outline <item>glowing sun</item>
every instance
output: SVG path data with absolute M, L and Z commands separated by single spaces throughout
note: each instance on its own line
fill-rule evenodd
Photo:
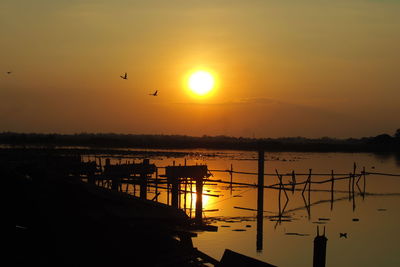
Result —
M 211 91 L 213 89 L 215 82 L 213 77 L 209 72 L 205 71 L 197 71 L 190 75 L 188 82 L 189 87 L 192 92 L 196 94 L 201 96 L 205 95 Z

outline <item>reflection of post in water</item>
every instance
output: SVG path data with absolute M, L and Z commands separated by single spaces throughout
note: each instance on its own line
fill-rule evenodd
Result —
M 327 240 L 328 240 L 325 235 L 325 226 L 324 229 L 323 235 L 319 236 L 319 228 L 317 225 L 317 235 L 314 239 L 314 244 L 313 263 L 313 267 L 325 267 L 326 259 L 326 252 Z
M 275 226 L 275 228 L 278 224 L 278 223 L 280 224 L 285 210 L 287 206 L 289 199 L 288 195 L 287 195 L 285 187 L 283 184 L 283 180 L 282 175 L 279 174 L 277 170 L 278 169 L 275 169 L 279 182 L 278 201 L 278 218 L 277 223 Z M 286 201 L 284 206 L 282 209 L 281 200 L 281 195 L 282 189 L 285 195 L 286 199 Z
M 259 155 L 258 164 L 258 188 L 257 209 L 257 230 L 256 247 L 257 251 L 262 251 L 263 247 L 263 214 L 264 192 L 264 152 L 263 150 L 259 150 L 258 157 Z

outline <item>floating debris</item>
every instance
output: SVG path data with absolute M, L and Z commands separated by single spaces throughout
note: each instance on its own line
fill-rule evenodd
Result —
M 347 233 L 340 233 L 339 236 L 339 238 L 343 238 L 342 237 L 347 239 Z
M 330 218 L 318 218 L 319 221 L 330 221 Z
M 274 221 L 287 222 L 292 222 L 292 220 L 290 219 L 270 219 L 270 221 Z
M 232 197 L 242 197 L 242 195 L 235 195 Z
M 285 233 L 285 235 L 302 236 L 309 236 L 309 234 L 305 234 L 293 232 L 288 232 L 290 233 Z
M 231 227 L 230 225 L 221 225 L 220 227 L 226 228 Z
M 219 209 L 210 209 L 206 210 L 203 210 L 203 212 L 212 212 L 219 211 Z
M 326 224 L 326 222 L 316 221 L 311 223 L 318 224 Z
M 377 211 L 386 211 L 388 210 L 384 208 L 381 208 L 377 209 Z
M 359 221 L 359 219 L 357 218 L 353 218 L 352 221 Z
M 252 226 L 250 225 L 246 225 L 246 228 L 250 228 Z
M 232 229 L 232 231 L 242 232 L 243 231 L 247 231 L 244 229 Z
M 252 211 L 257 211 L 257 209 L 248 208 L 242 207 L 234 206 L 235 209 L 249 210 Z

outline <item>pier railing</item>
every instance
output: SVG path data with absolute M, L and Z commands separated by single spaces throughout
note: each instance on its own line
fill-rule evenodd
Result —
M 348 193 L 348 199 L 354 201 L 355 196 L 361 196 L 364 200 L 366 193 L 366 177 L 371 175 L 395 176 L 400 178 L 400 174 L 395 174 L 372 172 L 367 172 L 364 167 L 357 171 L 357 164 L 353 163 L 353 169 L 347 173 L 335 173 L 332 169 L 330 173 L 313 172 L 311 168 L 307 173 L 293 171 L 286 173 L 281 173 L 276 169 L 274 173 L 264 173 L 264 152 L 260 151 L 258 159 L 258 172 L 253 172 L 234 170 L 232 163 L 229 169 L 208 169 L 206 165 L 186 166 L 186 159 L 183 166 L 176 166 L 174 161 L 173 166 L 158 166 L 150 164 L 148 158 L 139 163 L 128 161 L 111 164 L 107 156 L 102 157 L 96 156 L 94 161 L 90 159 L 82 165 L 88 182 L 104 187 L 135 195 L 139 192 L 139 197 L 147 200 L 147 192 L 149 188 L 154 188 L 154 195 L 151 200 L 157 202 L 162 190 L 166 190 L 166 204 L 186 210 L 186 195 L 190 193 L 190 217 L 192 207 L 193 195 L 197 195 L 196 200 L 196 220 L 201 222 L 203 209 L 202 210 L 201 196 L 219 197 L 221 195 L 203 192 L 203 185 L 227 185 L 231 190 L 238 186 L 258 189 L 257 209 L 241 207 L 236 207 L 251 210 L 259 210 L 263 211 L 264 189 L 279 190 L 279 203 L 278 219 L 283 217 L 289 198 L 287 192 L 301 191 L 304 205 L 308 212 L 312 204 L 310 199 L 311 192 L 330 192 L 331 210 L 336 199 L 334 193 Z M 253 183 L 248 183 L 236 181 L 234 175 L 255 176 L 259 178 Z M 348 180 L 348 190 L 339 190 L 335 189 L 336 182 Z M 219 173 L 225 173 L 229 175 L 229 180 L 214 178 Z M 265 184 L 265 177 L 276 177 L 275 183 Z M 322 185 L 329 184 L 327 189 L 315 188 L 311 185 Z M 281 205 L 281 197 L 282 193 L 286 199 L 285 203 Z M 183 194 L 183 201 L 180 199 Z

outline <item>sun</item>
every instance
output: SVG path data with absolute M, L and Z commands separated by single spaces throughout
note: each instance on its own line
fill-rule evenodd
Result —
M 215 81 L 213 77 L 209 72 L 200 70 L 195 72 L 191 74 L 188 81 L 188 85 L 191 91 L 197 95 L 202 96 L 203 96 L 210 92 L 214 87 Z

